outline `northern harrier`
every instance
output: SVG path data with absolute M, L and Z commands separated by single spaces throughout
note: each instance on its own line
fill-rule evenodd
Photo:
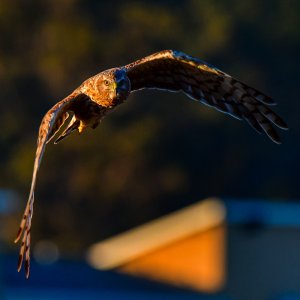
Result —
M 166 90 L 174 92 L 182 92 L 193 99 L 230 115 L 240 120 L 245 120 L 259 133 L 265 133 L 274 143 L 281 143 L 275 128 L 287 129 L 286 123 L 268 107 L 275 104 L 271 98 L 251 87 L 235 79 L 211 65 L 201 60 L 187 55 L 179 51 L 165 50 L 143 58 L 125 66 L 104 71 L 86 80 L 68 96 L 52 107 L 45 115 L 40 125 L 31 186 L 29 197 L 15 242 L 22 238 L 18 264 L 18 272 L 21 268 L 24 257 L 26 277 L 29 278 L 30 264 L 30 233 L 34 200 L 34 192 L 37 174 L 46 145 L 58 132 L 63 124 L 68 120 L 69 112 L 73 115 L 67 127 L 58 136 L 54 143 L 58 142 L 74 131 L 83 132 L 87 127 L 96 128 L 104 116 L 126 100 L 131 92 L 146 88 Z

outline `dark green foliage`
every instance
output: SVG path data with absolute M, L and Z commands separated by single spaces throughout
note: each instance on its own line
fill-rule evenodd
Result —
M 61 247 L 75 254 L 91 243 L 207 196 L 293 198 L 300 198 L 300 189 L 298 181 L 299 158 L 298 69 L 300 48 L 299 21 L 300 1 L 240 1 L 236 0 L 218 1 L 81 1 L 77 0 L 59 1 L 22 1 L 0 0 L 0 84 L 1 92 L 0 107 L 1 187 L 16 189 L 23 198 L 24 208 L 30 183 L 38 127 L 44 113 L 56 102 L 68 94 L 85 79 L 105 69 L 125 64 L 156 51 L 164 49 L 177 49 L 210 62 L 224 71 L 272 96 L 279 104 L 277 109 L 291 127 L 291 132 L 283 132 L 283 145 L 277 146 L 239 122 L 187 99 L 184 95 L 154 91 L 137 92 L 113 114 L 107 117 L 95 131 L 90 130 L 79 137 L 74 135 L 60 144 L 48 146 L 38 180 L 33 228 L 35 240 L 40 236 L 55 239 Z M 8 239 L 13 240 L 14 226 L 8 229 Z M 20 212 L 14 217 L 17 230 Z

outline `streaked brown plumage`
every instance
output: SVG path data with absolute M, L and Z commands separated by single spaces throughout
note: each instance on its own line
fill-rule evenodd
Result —
M 260 133 L 264 132 L 274 143 L 280 143 L 280 139 L 275 128 L 287 129 L 285 122 L 268 107 L 275 104 L 271 98 L 251 87 L 233 78 L 229 75 L 198 59 L 189 56 L 179 51 L 165 50 L 146 57 L 123 67 L 111 69 L 100 73 L 90 78 L 84 82 L 68 96 L 59 102 L 47 112 L 42 121 L 40 126 L 31 187 L 29 197 L 15 242 L 19 241 L 22 236 L 18 267 L 19 272 L 25 256 L 25 272 L 28 279 L 30 268 L 30 233 L 34 199 L 34 192 L 37 174 L 46 145 L 59 131 L 68 118 L 70 111 L 73 115 L 66 129 L 56 139 L 55 144 L 74 131 L 83 132 L 87 127 L 96 128 L 103 117 L 115 107 L 125 101 L 131 92 L 146 88 L 161 89 L 176 92 L 181 91 L 191 98 L 241 120 L 245 120 Z

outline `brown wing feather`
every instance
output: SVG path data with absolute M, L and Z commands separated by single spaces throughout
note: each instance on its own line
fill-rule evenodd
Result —
M 33 173 L 31 187 L 25 211 L 14 243 L 18 242 L 23 233 L 23 236 L 19 256 L 18 267 L 18 271 L 22 270 L 21 269 L 25 254 L 25 267 L 26 277 L 29 278 L 30 266 L 30 237 L 31 223 L 33 211 L 34 197 L 34 191 L 36 184 L 37 173 L 40 166 L 47 142 L 52 138 L 62 125 L 65 120 L 67 116 L 67 112 L 70 108 L 78 93 L 75 92 L 63 100 L 59 102 L 45 114 L 40 126 L 37 144 L 37 148 L 35 157 Z
M 267 106 L 276 104 L 271 98 L 251 87 L 233 78 L 229 75 L 225 73 L 205 62 L 187 55 L 178 51 L 166 50 L 154 54 L 132 63 L 124 67 L 131 82 L 131 90 L 133 91 L 145 88 L 152 88 L 173 91 L 182 91 L 191 98 L 237 118 L 246 120 L 251 126 L 259 132 L 265 132 L 275 143 L 280 143 L 280 139 L 275 129 L 276 126 L 282 129 L 287 129 L 286 123 Z

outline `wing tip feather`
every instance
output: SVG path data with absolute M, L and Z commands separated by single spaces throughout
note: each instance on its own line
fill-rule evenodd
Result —
M 18 243 L 18 242 L 20 239 L 22 233 L 22 229 L 20 226 L 19 229 L 17 233 L 16 238 L 15 237 L 14 243 Z

